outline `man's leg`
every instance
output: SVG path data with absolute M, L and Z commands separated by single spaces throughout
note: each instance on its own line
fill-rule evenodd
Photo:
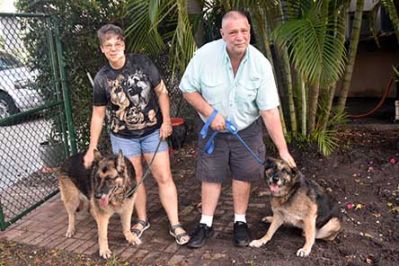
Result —
M 201 194 L 202 206 L 202 214 L 205 215 L 209 216 L 213 216 L 217 206 L 219 197 L 221 192 L 221 183 L 202 182 Z
M 191 234 L 191 238 L 188 244 L 188 247 L 193 248 L 197 248 L 201 247 L 205 244 L 205 240 L 213 235 L 213 230 L 212 226 L 213 216 L 217 206 L 219 197 L 221 192 L 221 183 L 215 183 L 202 181 L 201 193 L 202 207 L 202 214 L 200 222 L 195 231 Z
M 252 155 L 238 139 L 235 139 L 230 142 L 231 151 L 230 166 L 233 177 L 232 190 L 233 190 L 234 216 L 234 228 L 233 243 L 237 246 L 241 247 L 248 246 L 250 239 L 249 231 L 245 216 L 248 206 L 250 194 L 251 182 L 262 178 L 264 174 L 264 166 L 258 163 Z M 265 158 L 265 147 L 263 143 L 263 138 L 261 121 L 259 120 L 240 132 L 240 136 L 245 142 L 259 158 Z
M 232 185 L 233 199 L 234 209 L 234 213 L 240 215 L 245 215 L 247 210 L 250 194 L 251 183 L 249 182 L 242 181 L 238 180 L 233 180 Z
M 233 180 L 232 187 L 233 194 L 234 212 L 234 227 L 233 242 L 235 246 L 241 247 L 245 247 L 249 245 L 250 240 L 248 226 L 246 222 L 246 218 L 245 217 L 249 201 L 251 184 L 248 182 L 237 180 Z

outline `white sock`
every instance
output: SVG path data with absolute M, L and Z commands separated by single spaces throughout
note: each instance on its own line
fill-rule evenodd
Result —
M 244 214 L 236 214 L 235 212 L 234 217 L 234 223 L 237 222 L 242 222 L 246 223 L 246 215 Z
M 205 215 L 202 214 L 201 217 L 200 223 L 205 224 L 209 227 L 211 227 L 213 222 L 213 216 Z

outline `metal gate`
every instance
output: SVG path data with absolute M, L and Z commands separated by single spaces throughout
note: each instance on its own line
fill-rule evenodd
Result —
M 0 229 L 4 230 L 8 226 L 58 192 L 56 173 L 57 168 L 68 155 L 76 152 L 76 143 L 74 130 L 71 117 L 70 98 L 65 76 L 61 45 L 58 35 L 57 23 L 50 17 L 42 14 L 12 14 L 0 13 Z

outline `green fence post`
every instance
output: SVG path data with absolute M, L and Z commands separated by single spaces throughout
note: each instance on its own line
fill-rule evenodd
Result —
M 64 108 L 64 103 L 61 95 L 62 91 L 60 87 L 60 81 L 58 73 L 57 60 L 57 55 L 55 47 L 55 40 L 54 36 L 55 34 L 53 28 L 57 26 L 49 16 L 46 22 L 54 27 L 48 29 L 47 33 L 47 37 L 49 46 L 49 50 L 52 67 L 53 84 L 55 88 L 57 101 L 61 101 Z M 64 152 L 65 156 L 71 155 L 70 143 L 68 135 L 65 120 L 66 118 L 65 109 L 64 112 L 60 112 L 58 116 L 61 121 L 60 125 L 63 136 L 64 141 Z
M 5 221 L 3 210 L 3 208 L 1 202 L 0 203 L 0 229 L 1 231 L 5 230 L 6 226 Z
M 60 39 L 59 34 L 58 23 L 54 22 L 55 27 L 55 36 L 56 52 L 58 60 L 59 72 L 61 81 L 61 85 L 64 101 L 64 106 L 66 114 L 67 126 L 68 131 L 70 139 L 71 149 L 72 154 L 77 154 L 76 134 L 75 129 L 73 125 L 72 112 L 70 94 L 68 85 L 66 80 L 66 76 L 62 54 L 62 48 Z

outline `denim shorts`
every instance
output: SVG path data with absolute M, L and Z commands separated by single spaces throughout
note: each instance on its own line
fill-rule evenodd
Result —
M 113 153 L 115 154 L 122 150 L 122 152 L 127 158 L 138 156 L 142 154 L 151 154 L 155 153 L 157 147 L 160 140 L 160 133 L 159 128 L 152 133 L 143 137 L 139 138 L 125 138 L 114 135 L 111 132 L 110 137 L 112 148 Z M 162 140 L 159 147 L 157 152 L 162 152 L 168 150 L 168 145 L 166 141 Z
M 212 154 L 208 154 L 203 150 L 208 138 L 203 139 L 199 136 L 198 143 L 198 153 L 196 174 L 196 178 L 204 182 L 217 183 L 222 183 L 228 176 L 235 180 L 250 182 L 261 179 L 264 175 L 264 165 L 258 163 L 255 159 L 237 138 L 233 135 L 229 133 L 219 133 L 215 139 L 215 147 Z M 263 124 L 261 119 L 259 119 L 245 129 L 238 132 L 240 136 L 259 158 L 264 159 L 265 157 L 265 147 L 263 139 Z M 213 133 L 209 133 L 208 136 L 212 134 Z

